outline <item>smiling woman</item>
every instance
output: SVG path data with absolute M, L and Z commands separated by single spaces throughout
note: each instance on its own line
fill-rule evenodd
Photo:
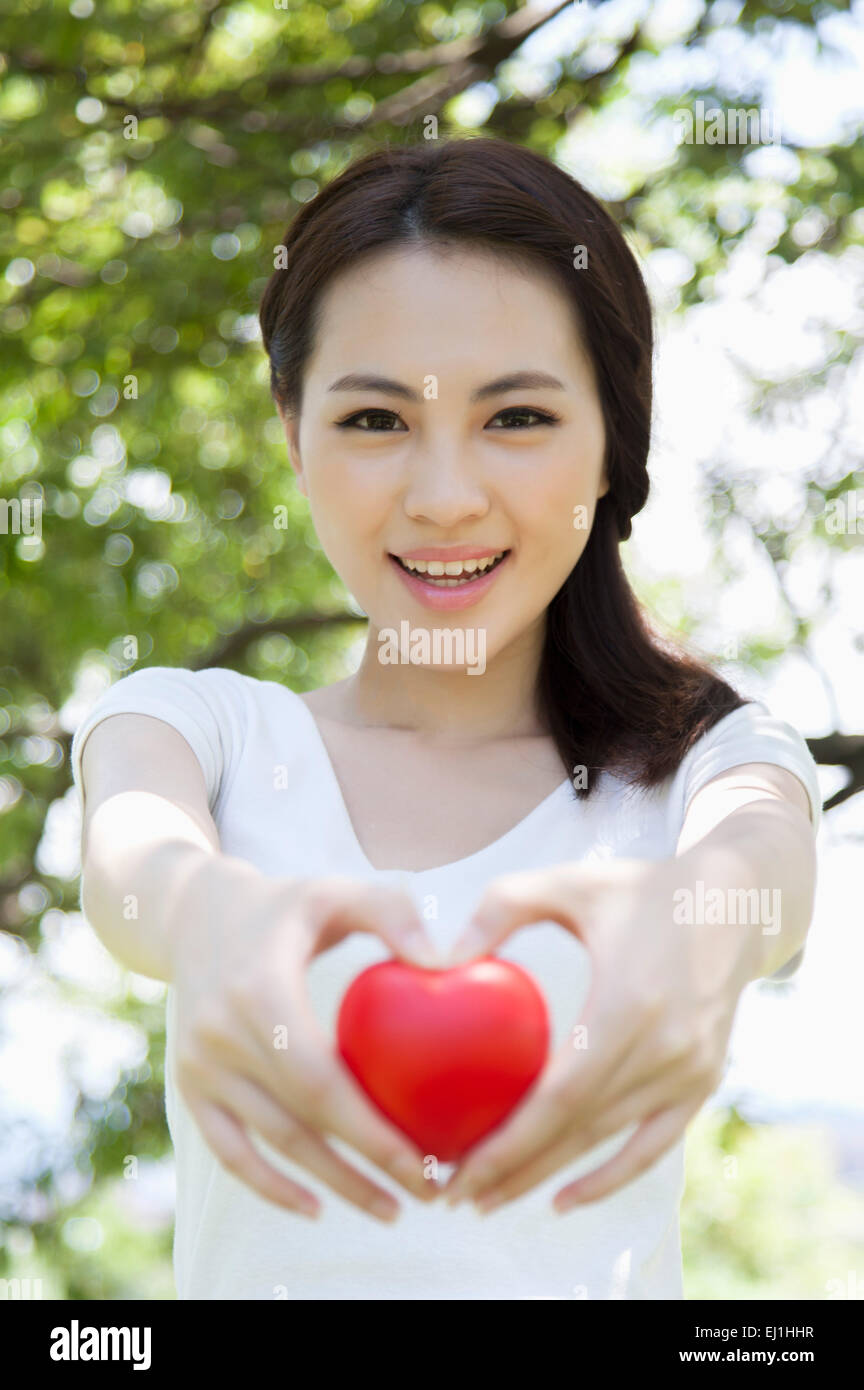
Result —
M 482 601 L 488 652 L 504 649 L 517 633 L 537 649 L 539 711 L 567 769 L 585 765 L 589 775 L 576 794 L 589 798 L 602 771 L 617 768 L 646 788 L 670 776 L 694 741 L 744 701 L 717 673 L 655 639 L 624 575 L 618 548 L 648 496 L 647 454 L 650 440 L 652 327 L 649 300 L 636 262 L 614 221 L 574 179 L 538 155 L 502 142 L 476 139 L 378 151 L 359 160 L 300 211 L 284 237 L 283 265 L 270 279 L 259 313 L 271 367 L 271 388 L 286 429 L 291 455 L 325 550 L 373 622 L 395 627 L 393 610 L 371 571 L 385 584 L 388 556 L 444 564 L 505 553 L 493 580 L 463 577 L 450 586 L 440 576 L 400 577 L 419 607 L 464 611 Z M 388 522 L 377 526 L 375 554 L 356 545 L 358 494 L 373 527 L 372 508 L 388 509 Z M 399 520 L 388 506 L 397 491 L 402 500 Z M 490 486 L 505 505 L 489 506 Z
M 815 767 L 800 733 L 653 633 L 624 575 L 619 549 L 648 494 L 652 340 L 650 304 L 636 263 L 614 221 L 577 182 L 538 154 L 490 140 L 458 141 L 376 151 L 350 166 L 297 214 L 261 304 L 261 326 L 292 465 L 326 555 L 370 619 L 364 656 L 350 678 L 305 694 L 228 670 L 146 669 L 121 679 L 75 733 L 72 761 L 85 804 L 83 886 L 88 914 L 105 942 L 133 968 L 169 980 L 165 1102 L 177 1157 L 176 1275 L 181 1298 L 401 1299 L 681 1298 L 679 1224 L 684 1128 L 717 1083 L 740 990 L 800 952 L 813 907 L 813 830 L 821 809 Z M 550 1055 L 522 1100 L 460 1158 L 444 1203 L 437 1200 L 447 1156 L 417 1149 L 416 1134 L 435 1134 L 436 1104 L 467 1134 L 500 1080 L 503 1049 L 488 1018 L 505 1016 L 510 1043 L 531 1020 L 494 997 L 478 1012 L 450 974 L 411 980 L 399 1027 L 386 993 L 375 993 L 376 1035 L 422 1115 L 409 1134 L 364 1065 L 362 1089 L 334 1048 L 340 1002 L 363 969 L 394 955 L 426 971 L 467 966 L 492 953 L 530 973 L 548 1010 Z M 755 905 L 756 919 L 699 920 L 715 900 Z M 770 886 L 771 920 L 757 915 Z

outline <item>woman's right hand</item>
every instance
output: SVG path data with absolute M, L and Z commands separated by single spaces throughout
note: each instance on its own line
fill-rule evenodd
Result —
M 347 1201 L 382 1220 L 394 1220 L 400 1209 L 394 1197 L 343 1158 L 327 1141 L 327 1134 L 342 1139 L 422 1201 L 433 1199 L 442 1188 L 424 1176 L 422 1153 L 374 1107 L 339 1057 L 311 1008 L 304 981 L 308 962 L 355 930 L 374 932 L 403 960 L 433 969 L 437 964 L 416 908 L 406 891 L 344 878 L 267 879 L 245 861 L 221 856 L 208 859 L 195 871 L 172 906 L 171 948 L 177 1011 L 176 1066 L 177 1084 L 206 1141 L 224 1168 L 268 1200 L 302 1214 L 317 1216 L 321 1206 L 314 1194 L 275 1168 L 254 1146 L 246 1130 L 255 1130 L 266 1142 L 325 1183 Z

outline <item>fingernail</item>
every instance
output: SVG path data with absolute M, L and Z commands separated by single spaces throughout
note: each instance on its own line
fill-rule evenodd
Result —
M 489 1193 L 478 1199 L 475 1204 L 477 1209 L 480 1214 L 485 1214 L 501 1204 L 503 1200 L 502 1194 Z
M 472 927 L 467 930 L 465 934 L 455 942 L 450 954 L 451 958 L 460 963 L 464 961 L 486 953 L 486 943 L 481 933 Z
M 412 934 L 405 946 L 406 954 L 412 962 L 422 968 L 435 969 L 441 968 L 442 960 L 440 952 L 437 946 L 422 934 L 416 935 Z
M 439 970 L 443 968 L 444 962 L 440 952 L 434 948 L 428 948 L 418 955 L 418 962 L 422 967 L 433 970 Z
M 422 1165 L 409 1158 L 403 1158 L 392 1164 L 390 1170 L 393 1177 L 404 1185 L 412 1189 L 416 1187 L 418 1178 L 423 1178 Z
M 321 1211 L 321 1206 L 317 1201 L 311 1198 L 303 1197 L 300 1202 L 300 1209 L 307 1215 L 314 1218 L 319 1216 Z
M 398 1204 L 388 1197 L 380 1196 L 373 1199 L 370 1205 L 370 1210 L 377 1216 L 386 1221 L 393 1221 L 398 1217 L 400 1210 Z

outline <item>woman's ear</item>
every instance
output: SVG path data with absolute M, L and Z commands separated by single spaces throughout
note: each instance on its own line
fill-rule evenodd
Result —
M 277 410 L 285 432 L 290 464 L 297 478 L 298 489 L 304 496 L 308 496 L 299 447 L 299 419 L 284 412 L 282 406 L 277 401 Z

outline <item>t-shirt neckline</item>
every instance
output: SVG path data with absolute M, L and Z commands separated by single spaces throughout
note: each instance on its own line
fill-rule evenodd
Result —
M 343 829 L 354 854 L 368 873 L 406 875 L 417 878 L 432 873 L 437 874 L 463 868 L 487 857 L 493 857 L 543 817 L 571 786 L 570 780 L 566 778 L 516 824 L 493 841 L 467 856 L 439 865 L 419 870 L 404 869 L 393 867 L 384 868 L 373 865 L 363 849 L 350 816 L 333 763 L 314 715 L 299 694 L 286 686 L 287 693 L 292 696 L 309 726 L 315 751 L 324 771 Z

